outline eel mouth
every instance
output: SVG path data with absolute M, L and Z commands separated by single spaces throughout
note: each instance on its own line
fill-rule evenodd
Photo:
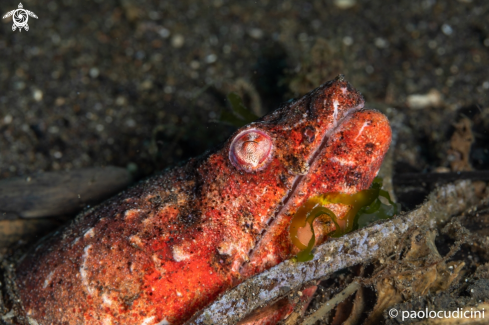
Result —
M 286 213 L 289 204 L 296 195 L 300 186 L 309 174 L 309 172 L 303 175 L 296 175 L 293 181 L 290 189 L 282 199 L 279 206 L 273 215 L 268 219 L 266 229 L 263 229 L 259 237 L 256 241 L 255 244 L 248 254 L 249 260 L 252 261 L 254 257 L 255 252 L 261 247 L 261 243 L 264 239 L 267 231 L 274 227 L 274 225 L 282 214 Z M 333 127 L 324 134 L 321 140 L 321 143 L 311 155 L 308 161 L 309 166 L 312 166 L 318 159 L 326 147 L 329 139 L 340 129 L 342 125 L 350 119 L 354 113 L 363 109 L 365 102 L 362 97 L 362 102 L 358 105 L 349 109 L 345 115 L 339 120 L 334 122 Z M 240 268 L 240 274 L 247 263 L 245 261 Z
M 350 108 L 343 118 L 336 122 L 334 126 L 324 134 L 320 144 L 317 148 L 312 154 L 308 162 L 309 166 L 312 166 L 324 150 L 327 145 L 328 140 L 332 137 L 345 122 L 349 120 L 354 113 L 364 108 L 364 100 L 358 105 L 356 107 Z M 299 186 L 304 180 L 309 173 L 302 175 L 297 175 L 293 181 L 290 191 L 284 197 L 281 202 L 281 204 L 274 215 L 270 218 L 267 224 L 269 226 L 276 220 L 279 215 L 283 213 L 287 206 L 289 202 L 295 195 Z M 259 244 L 260 239 L 259 241 L 255 244 Z

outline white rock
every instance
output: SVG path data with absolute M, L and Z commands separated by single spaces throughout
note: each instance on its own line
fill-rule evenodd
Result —
M 415 109 L 421 109 L 429 107 L 439 107 L 442 103 L 442 97 L 439 91 L 435 89 L 431 89 L 427 94 L 414 94 L 407 97 L 407 104 L 410 108 Z

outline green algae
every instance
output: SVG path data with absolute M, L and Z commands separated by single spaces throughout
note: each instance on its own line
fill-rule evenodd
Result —
M 313 255 L 311 252 L 315 243 L 315 236 L 312 224 L 316 218 L 322 215 L 326 215 L 330 217 L 335 226 L 335 230 L 327 235 L 331 237 L 339 237 L 354 230 L 361 228 L 376 220 L 389 219 L 398 213 L 399 209 L 399 205 L 392 201 L 387 191 L 382 190 L 382 178 L 376 177 L 369 189 L 363 190 L 353 194 L 347 194 L 336 192 L 328 193 L 310 198 L 304 205 L 300 207 L 292 219 L 290 230 L 290 234 L 293 244 L 301 250 L 294 259 L 296 262 L 304 262 L 312 259 Z M 350 209 L 344 218 L 338 219 L 334 213 L 329 209 L 324 206 L 330 204 L 340 204 L 349 205 Z M 304 244 L 299 238 L 299 228 L 310 227 L 311 235 L 307 245 Z M 383 204 L 379 197 L 384 197 L 388 201 L 390 205 Z
M 230 110 L 223 110 L 218 120 L 218 122 L 225 124 L 231 125 L 238 128 L 251 123 L 259 118 L 248 108 L 245 105 L 242 98 L 237 94 L 233 92 L 229 92 L 227 96 L 228 101 L 230 105 Z

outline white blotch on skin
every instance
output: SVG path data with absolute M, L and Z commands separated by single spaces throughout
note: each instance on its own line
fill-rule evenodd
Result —
M 334 110 L 333 116 L 335 126 L 337 122 L 338 111 L 338 108 L 339 104 L 338 100 L 334 100 L 333 102 Z
M 338 163 L 343 166 L 344 165 L 350 166 L 354 166 L 356 163 L 356 162 L 348 160 L 349 159 L 340 158 L 336 157 L 332 157 L 331 156 L 330 161 Z
M 93 294 L 94 290 L 89 284 L 86 264 L 87 262 L 88 256 L 92 245 L 89 245 L 84 248 L 84 253 L 82 257 L 82 264 L 79 271 L 81 276 L 82 282 L 86 289 L 89 294 Z
M 129 241 L 133 244 L 137 245 L 138 246 L 143 246 L 143 244 L 141 240 L 137 235 L 134 235 L 129 237 Z
M 55 272 L 53 271 L 49 273 L 45 280 L 43 285 L 43 289 L 45 289 L 50 283 Z
M 89 238 L 89 237 L 93 238 L 95 234 L 94 229 L 95 228 L 90 228 L 89 230 L 85 232 L 84 237 L 85 238 Z
M 160 258 L 155 254 L 153 254 L 152 257 L 152 259 L 154 263 L 156 269 L 162 274 L 166 273 L 166 269 L 161 267 L 162 266 L 162 262 Z M 133 265 L 133 263 L 131 266 L 132 269 Z M 151 289 L 154 291 L 154 288 Z M 132 274 L 132 271 L 131 272 Z
M 354 140 L 356 140 L 362 133 L 365 127 L 369 126 L 371 124 L 368 122 L 364 122 L 364 123 L 361 128 L 358 134 L 355 138 Z
M 154 221 L 154 217 L 155 219 L 154 215 L 153 217 L 149 217 L 144 219 L 142 222 L 142 224 L 146 226 L 150 226 L 153 225 Z
M 182 297 L 182 294 L 178 291 L 176 291 L 176 293 L 178 297 Z
M 173 252 L 173 258 L 176 262 L 180 262 L 191 258 L 191 255 L 187 253 L 185 253 L 183 248 L 179 246 L 174 246 L 172 250 Z
M 220 255 L 225 255 L 230 256 L 235 252 L 236 248 L 236 247 L 233 243 L 229 242 L 221 242 L 218 247 L 217 249 Z
M 109 297 L 108 295 L 104 293 L 102 296 L 103 303 L 106 305 L 111 306 L 113 302 Z
M 355 187 L 351 186 L 350 186 L 345 182 L 340 186 L 340 190 L 339 191 L 346 194 L 352 194 L 356 193 L 356 191 Z
M 72 242 L 72 246 L 76 245 L 80 239 L 82 237 L 78 237 Z
M 265 258 L 264 260 L 267 262 L 269 262 L 273 263 L 278 264 L 278 259 L 277 254 L 276 256 L 273 252 L 269 252 Z
M 111 325 L 112 323 L 111 317 L 106 317 L 103 321 L 103 325 Z
M 161 262 L 161 260 L 155 255 L 157 254 L 153 254 L 152 257 L 153 262 L 160 264 Z
M 165 317 L 163 320 L 156 324 L 154 325 L 171 325 Z
M 347 91 L 347 88 L 346 87 L 342 87 L 340 88 L 343 94 L 346 95 Z
M 149 325 L 151 321 L 156 317 L 154 316 L 149 317 L 145 318 L 141 324 L 142 325 Z
M 133 219 L 134 217 L 138 216 L 141 211 L 142 210 L 137 209 L 133 209 L 131 210 L 127 210 L 124 214 L 124 219 L 127 220 Z

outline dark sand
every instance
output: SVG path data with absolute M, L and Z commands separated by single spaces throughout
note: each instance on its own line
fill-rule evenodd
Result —
M 460 109 L 469 107 L 477 117 L 479 130 L 487 130 L 489 108 L 489 3 L 485 1 L 335 1 L 201 1 L 105 1 L 83 2 L 66 0 L 46 2 L 34 1 L 24 2 L 24 8 L 33 11 L 40 19 L 29 18 L 29 32 L 11 32 L 12 18 L 2 20 L 0 34 L 0 179 L 35 172 L 110 165 L 128 167 L 141 175 L 147 175 L 202 152 L 225 139 L 233 129 L 212 122 L 226 106 L 225 97 L 229 91 L 243 89 L 238 85 L 250 83 L 258 93 L 264 111 L 270 111 L 286 100 L 296 97 L 341 73 L 366 96 L 367 105 L 393 106 L 406 115 L 402 152 L 395 160 L 420 171 L 448 165 L 445 142 L 450 139 L 450 126 L 455 120 Z M 407 97 L 414 94 L 428 94 L 432 89 L 441 95 L 436 108 L 407 109 Z M 489 152 L 480 148 L 473 159 L 474 166 L 481 169 L 489 167 Z M 17 2 L 3 1 L 0 10 L 3 14 L 17 7 Z M 486 131 L 477 134 L 477 141 L 489 141 Z M 252 91 L 244 91 L 245 99 L 257 94 Z M 354 3 L 349 9 L 341 9 L 340 4 Z

